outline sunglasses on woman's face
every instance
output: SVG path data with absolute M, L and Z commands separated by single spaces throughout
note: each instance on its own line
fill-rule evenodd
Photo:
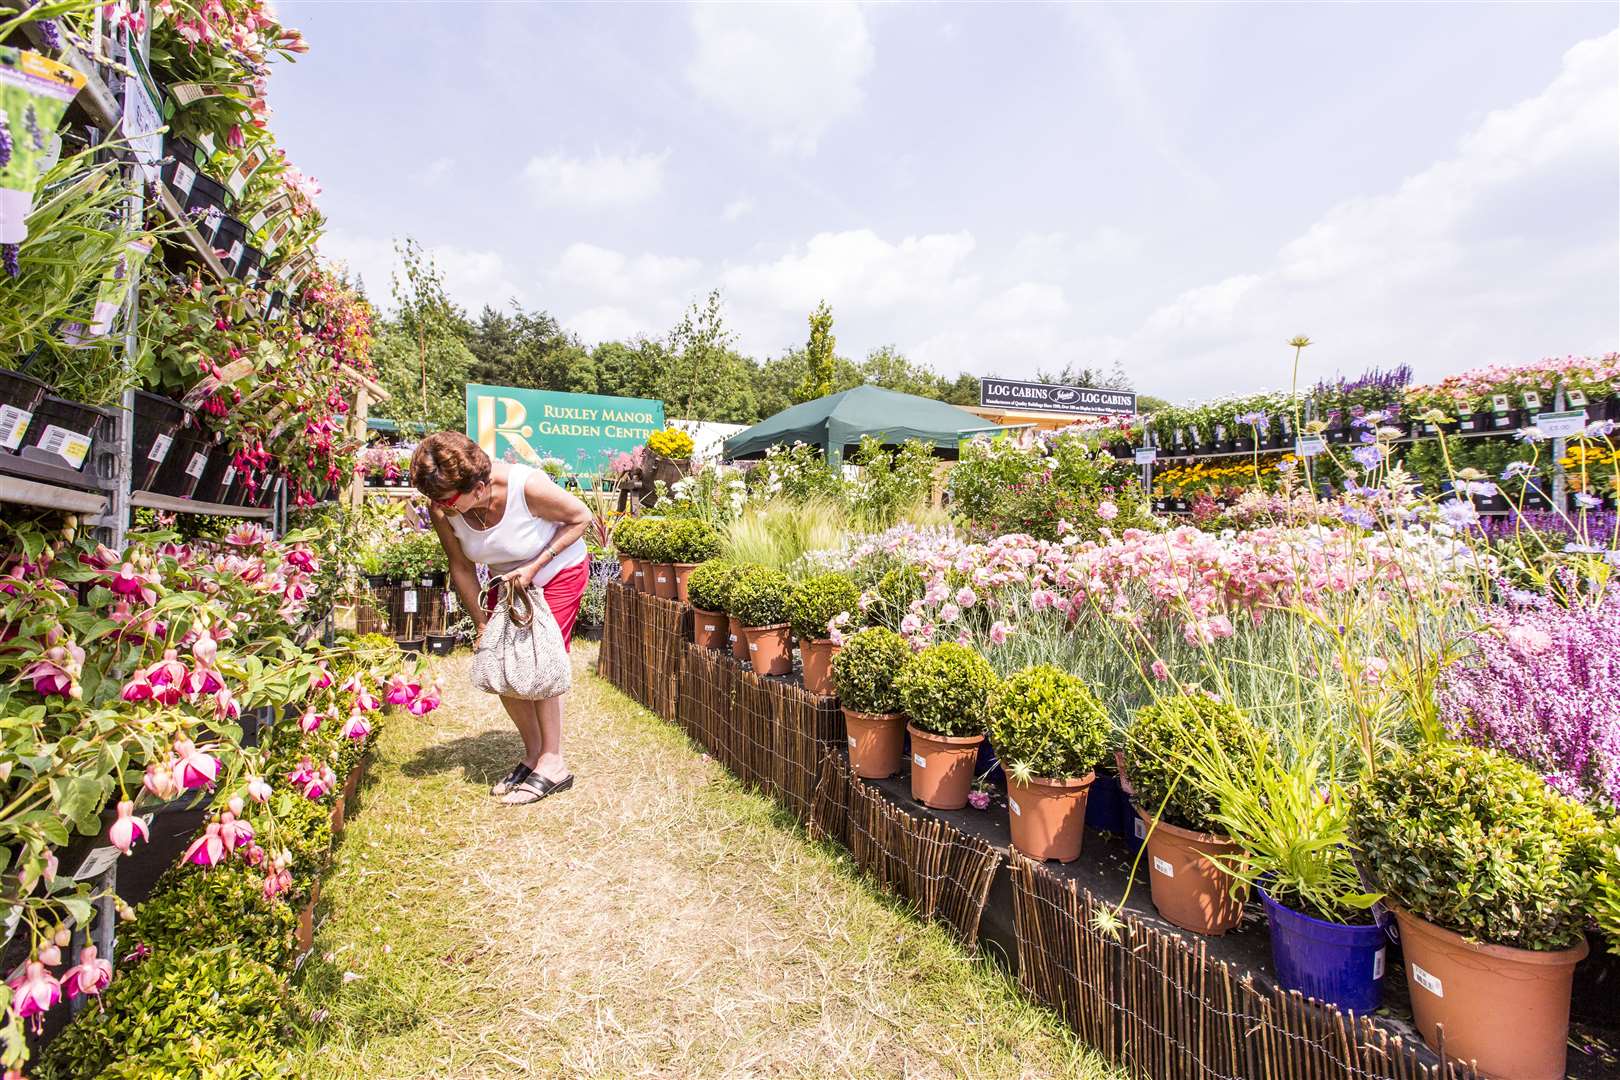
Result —
M 463 512 L 456 505 L 470 496 L 477 490 L 476 486 L 470 491 L 458 493 L 447 500 L 431 500 L 433 505 L 443 512 L 457 514 Z

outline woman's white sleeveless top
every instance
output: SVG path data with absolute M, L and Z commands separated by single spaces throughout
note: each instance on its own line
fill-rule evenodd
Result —
M 463 551 L 472 562 L 489 566 L 493 574 L 500 575 L 513 571 L 537 559 L 559 530 L 558 524 L 534 517 L 523 494 L 532 467 L 514 463 L 509 466 L 505 510 L 500 520 L 490 529 L 479 529 L 472 526 L 463 514 L 449 515 L 449 524 L 461 543 Z M 583 539 L 578 539 L 544 565 L 533 580 L 535 585 L 542 586 L 561 571 L 586 561 L 589 555 Z

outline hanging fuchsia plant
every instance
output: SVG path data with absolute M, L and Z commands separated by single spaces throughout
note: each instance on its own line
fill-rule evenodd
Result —
M 1476 744 L 1500 749 L 1536 767 L 1555 790 L 1580 800 L 1620 809 L 1620 697 L 1613 691 L 1620 677 L 1620 595 L 1611 590 L 1599 599 L 1582 599 L 1567 608 L 1544 596 L 1517 596 L 1519 602 L 1492 612 L 1488 629 L 1474 636 L 1475 652 L 1449 669 L 1440 693 L 1441 710 L 1451 732 Z

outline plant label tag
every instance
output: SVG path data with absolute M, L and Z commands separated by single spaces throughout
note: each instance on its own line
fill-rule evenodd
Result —
M 166 458 L 173 441 L 170 435 L 159 434 L 155 437 L 146 459 L 155 463 L 162 463 Z
M 1009 797 L 1008 804 L 1011 811 L 1014 815 L 1021 816 L 1021 809 L 1016 800 Z
M 1504 413 L 1510 411 L 1510 399 L 1506 393 L 1493 395 L 1492 402 L 1494 411 L 1498 413 Z
M 1386 948 L 1380 947 L 1375 954 L 1374 958 L 1373 973 L 1373 977 L 1374 981 L 1382 979 L 1385 973 L 1386 957 Z
M 1475 430 L 1476 424 L 1472 414 L 1465 416 L 1459 416 L 1458 421 L 1458 429 L 1461 431 L 1470 431 Z
M 456 595 L 452 590 L 445 593 L 445 600 L 446 610 L 452 612 L 459 610 L 459 602 Z
M 1580 408 L 1584 409 L 1588 404 L 1586 396 L 1583 391 L 1576 389 L 1568 389 L 1565 394 L 1566 400 L 1566 404 L 1572 408 Z
M 1145 822 L 1139 817 L 1133 821 L 1133 833 L 1136 839 L 1145 841 L 1147 833 Z
M 1157 448 L 1151 447 L 1140 448 L 1135 451 L 1134 458 L 1135 464 L 1140 465 L 1146 465 L 1153 464 L 1156 460 L 1157 452 Z
M 704 624 L 704 632 L 710 634 L 718 632 L 718 626 L 714 624 Z
M 92 879 L 99 876 L 116 863 L 120 853 L 117 848 L 109 845 L 95 849 L 88 854 L 73 875 L 74 879 L 81 881 Z M 145 820 L 149 822 L 152 815 L 146 815 Z
M 1543 407 L 1538 393 L 1534 391 L 1527 391 L 1522 395 L 1522 399 L 1527 410 L 1535 411 Z
M 1410 969 L 1413 981 L 1420 986 L 1437 997 L 1444 998 L 1442 981 L 1415 963 L 1410 963 Z
M 1295 455 L 1302 458 L 1315 456 L 1325 451 L 1327 442 L 1320 435 L 1308 435 L 1297 438 L 1295 446 Z
M 227 491 L 233 483 L 236 475 L 235 465 L 227 467 L 221 481 L 221 491 Z
M 639 579 L 644 576 L 644 571 L 638 568 L 634 573 L 635 578 Z
M 194 478 L 200 479 L 207 465 L 208 457 L 207 453 L 194 452 L 184 470 L 185 474 Z
M 656 578 L 656 584 L 665 584 L 668 580 L 667 576 L 663 574 L 659 574 Z
M 1174 867 L 1167 861 L 1162 858 L 1156 856 L 1152 858 L 1153 869 L 1157 872 L 1167 877 L 1174 877 Z
M 177 162 L 171 181 L 171 188 L 180 195 L 189 195 L 193 187 L 197 175 L 195 170 L 182 162 Z
M 854 735 L 848 736 L 848 743 L 851 749 L 856 748 L 857 742 L 857 738 Z
M 0 406 L 0 446 L 7 450 L 15 451 L 20 447 L 32 417 L 30 412 L 8 405 Z
M 926 768 L 926 761 L 922 755 L 914 753 L 913 756 L 913 761 L 916 767 L 921 768 Z
M 412 589 L 402 591 L 402 609 L 405 613 L 412 614 L 417 613 L 418 609 L 418 599 L 416 590 Z
M 60 457 L 75 469 L 81 468 L 89 452 L 92 442 L 90 436 L 53 425 L 47 425 L 38 444 L 38 448 L 46 452 Z
M 1534 422 L 1543 435 L 1553 438 L 1567 437 L 1582 434 L 1586 426 L 1586 416 L 1583 409 L 1558 412 L 1536 414 Z

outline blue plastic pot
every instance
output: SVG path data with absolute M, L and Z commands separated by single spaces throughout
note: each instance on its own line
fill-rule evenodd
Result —
M 1133 857 L 1142 849 L 1146 841 L 1148 826 L 1137 813 L 1133 801 L 1121 790 L 1121 798 L 1125 820 L 1122 834 L 1126 841 L 1128 849 Z M 1146 860 L 1142 865 L 1146 867 Z
M 1098 771 L 1087 800 L 1085 824 L 1087 828 L 1124 836 L 1129 830 L 1125 820 L 1126 810 L 1124 796 L 1117 777 L 1112 774 Z
M 1385 934 L 1377 924 L 1347 925 L 1324 921 L 1293 910 L 1275 901 L 1263 888 L 1259 891 L 1268 912 L 1273 960 L 1279 982 L 1286 988 L 1364 1015 L 1373 1012 L 1380 1004 L 1385 962 Z

